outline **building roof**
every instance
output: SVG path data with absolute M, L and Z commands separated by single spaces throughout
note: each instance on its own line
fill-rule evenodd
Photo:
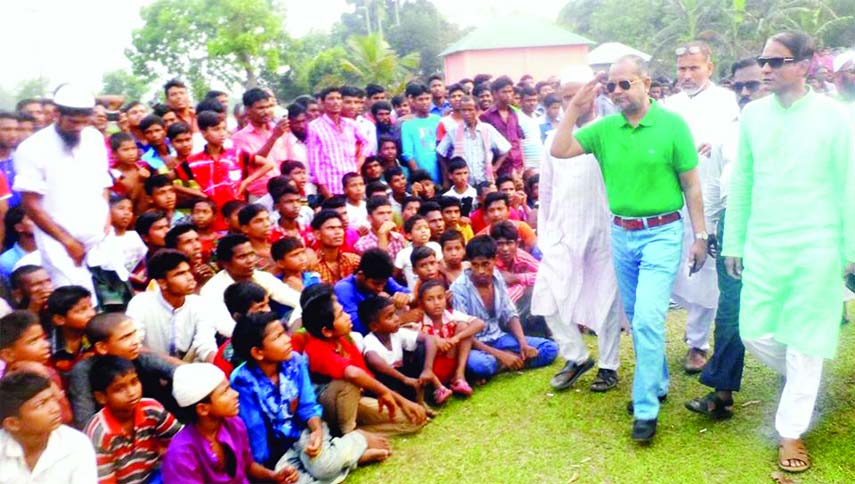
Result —
M 628 55 L 636 55 L 640 57 L 646 62 L 650 60 L 650 55 L 618 42 L 608 42 L 600 45 L 592 50 L 588 53 L 588 65 L 596 65 L 611 64 L 621 57 Z
M 498 18 L 491 20 L 485 25 L 471 32 L 444 50 L 439 56 L 443 57 L 460 51 L 515 48 L 578 45 L 593 45 L 594 42 L 543 19 L 521 16 Z

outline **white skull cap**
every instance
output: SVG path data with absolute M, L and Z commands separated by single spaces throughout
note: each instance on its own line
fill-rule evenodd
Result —
M 848 50 L 836 56 L 833 61 L 833 72 L 836 73 L 838 72 L 848 65 L 852 64 L 855 60 L 855 51 L 851 50 Z
M 54 91 L 53 102 L 59 106 L 74 109 L 93 109 L 95 105 L 95 99 L 91 92 L 69 83 L 66 83 L 61 85 Z
M 584 84 L 594 78 L 594 72 L 590 66 L 583 64 L 575 64 L 567 67 L 562 71 L 561 78 L 561 84 L 575 83 Z

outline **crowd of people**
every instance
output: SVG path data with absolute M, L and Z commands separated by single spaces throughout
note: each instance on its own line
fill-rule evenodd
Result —
M 675 82 L 652 80 L 643 59 L 630 55 L 617 60 L 606 75 L 579 64 L 548 80 L 481 75 L 448 85 L 441 74 L 410 83 L 395 97 L 381 85 L 327 87 L 282 106 L 270 90 L 250 87 L 230 111 L 230 93 L 212 91 L 194 107 L 180 79 L 165 83 L 162 103 L 151 105 L 132 100 L 113 112 L 116 96 L 96 97 L 71 83 L 59 86 L 50 100 L 23 99 L 15 113 L 0 113 L 0 208 L 5 249 L 0 258 L 4 290 L 0 305 L 0 464 L 4 482 L 147 483 L 341 482 L 357 466 L 386 460 L 391 452 L 388 436 L 419 432 L 451 398 L 466 399 L 501 372 L 548 366 L 559 356 L 566 362 L 549 382 L 557 391 L 569 388 L 597 365 L 590 391 L 607 392 L 618 387 L 621 332 L 631 333 L 635 356 L 631 402 L 633 441 L 652 441 L 669 384 L 664 342 L 666 310 L 674 303 L 688 312 L 685 369 L 713 390 L 685 406 L 716 421 L 732 415 L 746 348 L 785 377 L 775 423 L 781 442 L 777 465 L 795 473 L 812 466 L 801 436 L 809 429 L 824 360 L 834 358 L 841 321 L 842 274 L 855 273 L 855 52 L 845 51 L 817 75 L 813 41 L 802 33 L 781 33 L 769 39 L 761 55 L 734 63 L 730 78 L 714 84 L 713 51 L 701 41 L 677 47 Z M 806 80 L 831 71 L 836 87 L 818 92 Z M 596 363 L 585 344 L 585 332 L 599 338 Z

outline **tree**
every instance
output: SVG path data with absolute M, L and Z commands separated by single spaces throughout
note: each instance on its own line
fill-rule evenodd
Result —
M 399 11 L 400 22 L 388 28 L 386 38 L 392 48 L 402 57 L 414 52 L 419 54 L 419 75 L 429 75 L 441 71 L 443 66 L 438 54 L 462 36 L 463 32 L 458 26 L 448 21 L 437 9 L 435 5 L 427 0 L 416 0 L 407 2 L 400 5 Z
M 278 68 L 279 52 L 289 42 L 282 29 L 284 15 L 280 6 L 273 0 L 157 0 L 140 11 L 145 25 L 131 34 L 133 47 L 125 52 L 134 67 L 134 73 L 147 80 L 157 77 L 180 77 L 189 81 L 196 95 L 202 94 L 211 80 L 216 79 L 230 85 L 241 83 L 245 88 L 257 85 L 259 72 L 263 70 L 274 71 Z
M 150 83 L 142 79 L 123 69 L 119 69 L 105 73 L 102 79 L 102 87 L 101 92 L 104 94 L 115 94 L 122 95 L 128 100 L 142 100 L 146 94 L 150 92 Z
M 369 83 L 376 83 L 388 87 L 394 91 L 400 91 L 407 81 L 411 80 L 419 64 L 419 54 L 413 52 L 400 58 L 379 33 L 365 36 L 352 36 L 347 42 L 347 57 L 341 60 L 341 66 L 350 78 L 361 85 Z
M 16 94 L 17 100 L 33 98 L 44 98 L 49 97 L 49 89 L 50 81 L 41 75 L 40 77 L 22 81 L 17 85 Z

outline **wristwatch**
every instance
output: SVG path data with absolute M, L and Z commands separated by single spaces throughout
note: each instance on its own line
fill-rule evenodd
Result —
M 696 240 L 702 240 L 707 241 L 709 238 L 709 234 L 705 231 L 701 232 L 695 232 L 694 236 Z

